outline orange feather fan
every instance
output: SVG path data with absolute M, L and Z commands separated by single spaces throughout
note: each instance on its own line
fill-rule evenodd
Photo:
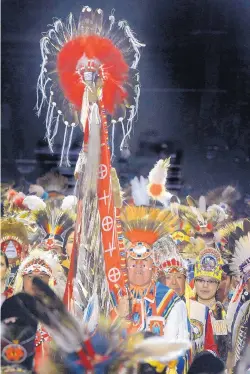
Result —
M 79 76 L 76 72 L 76 67 L 79 60 L 84 56 L 85 56 L 89 59 L 97 60 L 101 65 L 106 77 L 104 81 L 103 92 L 103 103 L 105 108 L 109 114 L 113 114 L 116 105 L 122 104 L 127 95 L 124 85 L 127 83 L 129 67 L 125 61 L 121 52 L 117 47 L 115 47 L 111 40 L 95 35 L 91 35 L 87 36 L 80 36 L 66 43 L 58 54 L 57 59 L 57 70 L 60 84 L 66 98 L 79 110 L 81 109 L 83 93 L 84 93 L 84 85 L 81 81 Z

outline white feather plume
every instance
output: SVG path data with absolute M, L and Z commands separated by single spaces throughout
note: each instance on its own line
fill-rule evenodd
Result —
M 203 213 L 207 212 L 206 211 L 206 200 L 205 196 L 200 196 L 199 201 L 199 210 Z
M 138 177 L 136 177 L 130 181 L 132 191 L 132 195 L 134 202 L 136 206 L 149 206 L 150 202 L 149 196 L 148 195 L 147 188 L 148 180 L 142 176 L 140 176 L 140 180 Z
M 168 159 L 164 160 L 162 159 L 157 162 L 154 167 L 150 172 L 148 177 L 150 185 L 151 184 L 160 184 L 165 186 L 167 178 L 168 171 L 170 164 L 170 158 L 171 160 L 170 156 Z
M 40 198 L 39 197 L 34 195 L 29 195 L 31 196 L 26 196 L 24 200 L 23 201 L 23 205 L 27 207 L 28 209 L 32 211 L 37 210 L 44 209 L 46 206 L 45 202 Z
M 77 204 L 77 200 L 76 196 L 72 195 L 68 195 L 70 196 L 66 196 L 63 200 L 62 203 L 61 208 L 63 211 L 70 210 L 75 210 Z

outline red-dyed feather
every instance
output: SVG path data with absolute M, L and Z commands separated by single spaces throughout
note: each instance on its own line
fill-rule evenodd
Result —
M 82 103 L 82 99 L 84 91 L 84 86 L 76 72 L 76 67 L 78 62 L 84 55 L 90 59 L 97 59 L 103 66 L 107 78 L 104 82 L 103 91 L 103 101 L 105 109 L 111 114 L 113 113 L 116 105 L 122 104 L 128 93 L 124 89 L 124 85 L 127 80 L 129 68 L 120 50 L 108 39 L 95 35 L 90 36 L 80 36 L 66 43 L 58 55 L 57 62 L 57 69 L 62 90 L 63 90 L 66 98 L 80 110 Z

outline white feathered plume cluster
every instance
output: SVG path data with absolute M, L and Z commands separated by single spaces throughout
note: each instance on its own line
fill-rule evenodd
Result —
M 150 205 L 150 201 L 147 189 L 148 181 L 147 179 L 142 176 L 139 177 L 141 178 L 136 177 L 130 181 L 132 192 L 132 197 L 135 205 L 138 206 L 148 206 Z
M 28 209 L 32 211 L 37 210 L 44 209 L 46 206 L 45 202 L 40 198 L 39 197 L 34 195 L 29 195 L 31 196 L 26 196 L 23 201 L 23 205 L 27 207 Z
M 148 193 L 149 195 L 152 199 L 157 200 L 162 197 L 165 196 L 166 192 L 166 184 L 168 172 L 168 170 L 170 166 L 170 156 L 168 159 L 164 160 L 162 159 L 157 162 L 154 167 L 150 172 L 148 178 L 149 182 L 148 187 Z
M 31 196 L 26 196 L 23 201 L 23 205 L 32 211 L 38 210 L 42 210 L 46 208 L 46 203 L 40 198 L 34 195 L 29 195 Z M 70 196 L 66 196 L 62 201 L 61 207 L 62 211 L 71 210 L 75 210 L 77 204 L 77 200 L 76 196 L 72 195 L 68 195 Z

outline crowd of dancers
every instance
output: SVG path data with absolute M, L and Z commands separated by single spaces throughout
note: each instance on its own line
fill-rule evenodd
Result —
M 133 123 L 138 113 L 140 90 L 138 66 L 142 44 L 135 37 L 126 20 L 116 22 L 114 11 L 104 23 L 102 10 L 83 7 L 78 24 L 71 13 L 66 22 L 57 19 L 41 40 L 42 63 L 37 88 L 37 112 L 39 116 L 46 106 L 46 136 L 51 150 L 60 125 L 64 124 L 64 138 L 60 163 L 70 166 L 68 155 L 74 129 L 78 124 L 83 130 L 84 138 L 75 171 L 76 186 L 74 195 L 67 195 L 67 178 L 53 172 L 47 174 L 30 187 L 26 194 L 10 185 L 2 185 L 1 191 L 3 206 L 1 221 L 1 372 L 52 373 L 165 373 L 169 374 L 202 373 L 245 373 L 249 369 L 250 335 L 250 220 L 235 216 L 234 209 L 239 195 L 234 186 L 221 187 L 197 199 L 187 196 L 185 201 L 167 191 L 166 182 L 171 159 L 159 160 L 146 177 L 135 177 L 123 192 L 116 171 L 112 166 L 116 127 L 122 128 L 121 150 L 127 150 Z

